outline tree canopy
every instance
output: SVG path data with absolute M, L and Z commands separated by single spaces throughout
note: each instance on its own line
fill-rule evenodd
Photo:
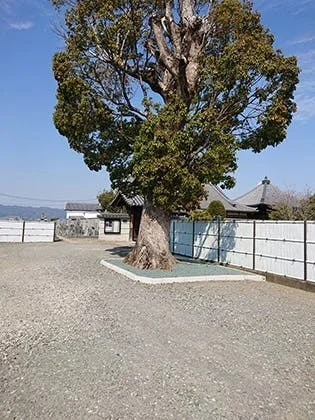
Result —
M 111 204 L 114 199 L 116 195 L 114 191 L 110 190 L 104 190 L 96 196 L 100 205 L 103 211 L 112 211 L 112 207 Z
M 296 109 L 293 96 L 298 79 L 298 69 L 295 57 L 285 57 L 280 50 L 274 48 L 274 36 L 262 25 L 259 13 L 253 10 L 251 3 L 245 0 L 158 0 L 154 1 L 136 0 L 51 0 L 65 15 L 64 33 L 65 49 L 54 56 L 53 69 L 58 86 L 54 123 L 61 134 L 67 137 L 70 147 L 81 153 L 90 169 L 99 170 L 105 165 L 109 172 L 113 187 L 123 191 L 141 193 L 155 206 L 169 213 L 180 208 L 191 209 L 196 208 L 204 193 L 203 184 L 210 182 L 228 187 L 233 186 L 237 151 L 243 149 L 259 152 L 269 146 L 275 146 L 285 139 L 287 128 Z

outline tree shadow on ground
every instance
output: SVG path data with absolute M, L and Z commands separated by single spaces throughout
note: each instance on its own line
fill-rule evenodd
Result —
M 105 249 L 107 250 L 105 251 L 114 256 L 125 257 L 130 253 L 133 248 L 133 246 L 118 246 L 110 249 Z
M 215 261 L 211 260 L 199 259 L 196 257 L 185 256 L 178 254 L 173 254 L 176 259 L 177 262 L 185 262 L 193 264 L 199 264 L 197 265 L 203 264 L 207 265 L 216 263 Z

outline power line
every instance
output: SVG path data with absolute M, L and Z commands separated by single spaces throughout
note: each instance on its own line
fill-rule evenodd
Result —
M 44 199 L 29 197 L 20 196 L 12 195 L 0 192 L 0 196 L 3 196 L 9 198 L 19 199 L 31 201 L 51 202 L 55 203 L 59 202 L 62 203 L 70 201 L 69 199 L 63 199 L 65 200 L 59 199 Z M 97 201 L 96 198 L 92 198 L 94 199 L 89 199 L 81 200 L 83 199 L 75 200 L 70 200 L 73 202 L 82 202 Z

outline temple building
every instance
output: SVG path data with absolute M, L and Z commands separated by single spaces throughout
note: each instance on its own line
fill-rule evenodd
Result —
M 286 194 L 282 191 L 276 186 L 272 184 L 270 180 L 266 176 L 258 185 L 248 192 L 235 200 L 237 203 L 248 206 L 257 210 L 257 212 L 254 217 L 258 219 L 268 219 L 268 214 L 276 204 L 282 203 L 286 201 Z
M 129 239 L 135 241 L 137 238 L 139 230 L 142 211 L 144 203 L 144 199 L 141 195 L 136 195 L 129 197 L 119 191 L 114 199 L 111 203 L 111 207 L 117 207 L 128 214 L 130 218 L 130 222 L 129 227 L 130 231 L 129 235 Z
M 226 211 L 226 217 L 230 219 L 268 219 L 268 215 L 273 206 L 286 200 L 286 194 L 277 187 L 271 183 L 266 176 L 257 186 L 247 193 L 234 200 L 229 199 L 225 194 L 218 186 L 211 184 L 204 185 L 207 194 L 200 204 L 200 209 L 206 209 L 212 201 L 220 201 L 223 205 Z M 117 213 L 110 214 L 105 212 L 99 217 L 104 220 L 104 234 L 109 235 L 120 234 L 123 230 L 125 236 L 134 241 L 137 239 L 144 202 L 144 198 L 141 195 L 127 196 L 119 191 L 111 204 L 111 206 L 119 209 Z M 175 217 L 188 215 L 184 210 L 173 216 Z M 127 221 L 128 225 L 129 235 L 127 233 Z
M 243 219 L 256 218 L 257 214 L 257 210 L 256 209 L 241 203 L 236 200 L 232 200 L 227 197 L 224 193 L 218 186 L 211 184 L 207 184 L 204 186 L 207 196 L 200 204 L 200 209 L 206 209 L 212 201 L 220 201 L 223 205 L 225 209 L 227 218 L 238 219 Z
M 239 203 L 228 198 L 219 187 L 208 183 L 205 187 L 208 196 L 200 203 L 200 209 L 206 209 L 212 201 L 221 201 L 226 211 L 226 217 L 236 219 L 248 219 L 256 218 L 257 210 L 254 208 Z M 138 235 L 142 211 L 144 203 L 144 198 L 139 195 L 129 197 L 119 191 L 118 193 L 110 205 L 113 207 L 119 208 L 121 212 L 127 213 L 130 218 L 130 222 L 129 227 L 130 231 L 129 236 L 130 240 L 136 240 Z M 187 215 L 187 214 L 184 210 L 173 216 L 175 217 Z M 100 217 L 105 218 L 106 213 Z

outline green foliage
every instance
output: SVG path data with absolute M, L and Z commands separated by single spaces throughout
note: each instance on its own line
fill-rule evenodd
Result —
M 191 210 L 188 217 L 190 221 L 209 221 L 213 220 L 213 215 L 206 210 L 197 209 L 195 210 Z
M 128 185 L 128 177 L 131 173 L 131 159 L 134 139 L 138 132 L 140 126 L 135 119 L 123 120 L 115 118 L 113 111 L 106 104 L 103 97 L 96 90 L 92 83 L 73 67 L 75 62 L 69 53 L 55 53 L 53 64 L 53 70 L 58 83 L 57 98 L 57 103 L 54 114 L 54 123 L 61 135 L 67 137 L 69 146 L 76 151 L 83 154 L 85 162 L 90 169 L 97 171 L 106 166 L 114 181 L 112 185 L 116 187 L 115 180 L 120 180 L 120 186 Z
M 220 216 L 223 220 L 226 216 L 226 211 L 224 206 L 222 202 L 217 200 L 213 200 L 209 205 L 207 209 L 208 213 L 212 214 L 214 218 L 215 217 Z
M 224 206 L 221 201 L 215 200 L 208 205 L 207 209 L 201 209 L 191 210 L 189 213 L 189 220 L 196 221 L 208 221 L 212 220 L 218 216 L 223 219 L 226 217 L 226 212 Z
M 312 194 L 302 200 L 301 204 L 302 210 L 303 208 L 304 218 L 306 220 L 315 220 L 315 194 Z
M 103 211 L 112 211 L 112 207 L 110 205 L 116 195 L 113 190 L 104 190 L 104 191 L 99 194 L 98 194 L 97 198 L 101 207 Z
M 155 204 L 171 211 L 175 211 L 183 206 L 188 210 L 196 208 L 204 195 L 202 183 L 211 182 L 216 183 L 225 181 L 229 182 L 231 178 L 225 174 L 235 168 L 234 144 L 234 137 L 227 135 L 215 135 L 215 129 L 211 129 L 214 134 L 211 140 L 212 147 L 193 160 L 189 158 L 191 152 L 198 143 L 197 129 L 200 133 L 204 128 L 199 115 L 189 116 L 186 105 L 180 100 L 175 100 L 166 104 L 162 110 L 156 115 L 152 115 L 142 124 L 139 136 L 135 138 L 134 153 L 134 166 L 133 173 L 141 185 L 142 191 L 146 197 Z M 208 167 L 211 167 L 211 173 L 209 173 Z
M 188 210 L 196 208 L 204 195 L 203 184 L 210 182 L 230 187 L 234 184 L 233 173 L 236 168 L 236 152 L 242 148 L 259 152 L 269 146 L 275 146 L 283 140 L 295 109 L 293 95 L 298 79 L 298 70 L 295 57 L 285 57 L 273 47 L 273 35 L 261 24 L 259 14 L 253 11 L 250 1 L 232 0 L 219 0 L 212 2 L 205 18 L 204 1 L 185 0 L 186 7 L 179 7 L 184 1 L 175 2 L 136 0 L 81 0 L 51 0 L 56 7 L 65 12 L 65 49 L 54 56 L 53 69 L 58 86 L 54 122 L 60 133 L 67 138 L 71 148 L 82 154 L 88 167 L 93 170 L 99 170 L 105 165 L 110 175 L 112 185 L 126 193 L 133 192 L 141 193 L 154 204 L 169 212 L 184 208 Z

